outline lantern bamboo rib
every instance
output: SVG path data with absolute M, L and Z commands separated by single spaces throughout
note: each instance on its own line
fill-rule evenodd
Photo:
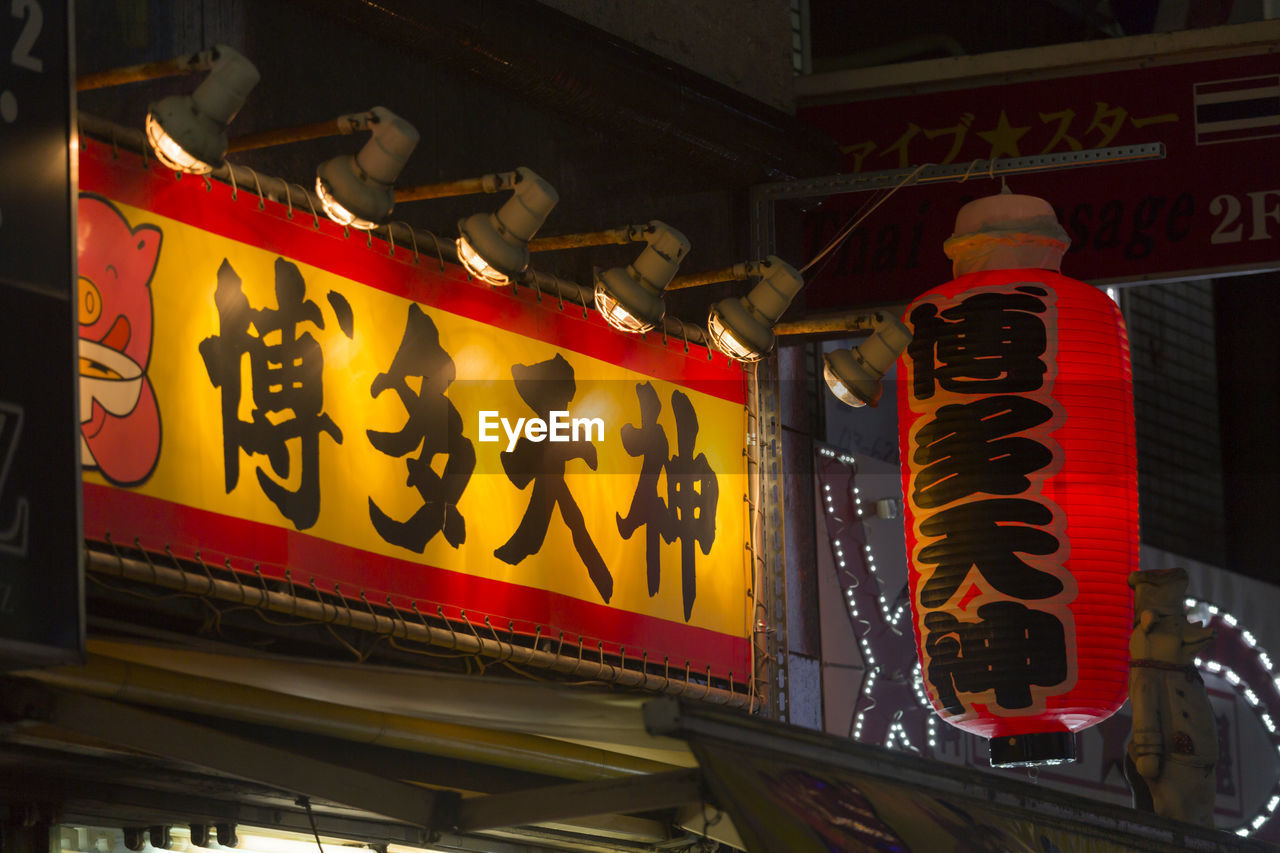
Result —
M 311 620 L 499 660 L 508 663 L 545 669 L 577 678 L 600 680 L 628 687 L 692 698 L 732 707 L 746 707 L 748 694 L 668 678 L 604 662 L 565 656 L 500 640 L 496 634 L 490 639 L 473 632 L 458 631 L 351 607 L 344 607 L 236 581 L 216 579 L 210 575 L 148 561 L 133 559 L 88 549 L 85 569 L 94 572 Z

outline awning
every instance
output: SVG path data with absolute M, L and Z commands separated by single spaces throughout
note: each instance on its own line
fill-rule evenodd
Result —
M 0 713 L 17 722 L 0 739 L 0 798 L 34 793 L 62 798 L 66 814 L 140 826 L 223 821 L 305 828 L 300 796 L 328 834 L 475 851 L 498 839 L 545 845 L 543 849 L 624 850 L 695 841 L 702 835 L 748 851 L 1058 851 L 1264 850 L 1264 845 L 1237 836 L 1163 821 L 1126 809 L 1036 787 L 1021 777 L 957 767 L 685 700 L 505 679 L 97 640 L 86 665 L 28 672 L 0 685 Z M 175 796 L 176 784 L 194 789 Z

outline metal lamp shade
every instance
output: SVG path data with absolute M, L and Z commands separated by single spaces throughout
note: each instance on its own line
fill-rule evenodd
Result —
M 146 134 L 159 159 L 169 168 L 193 174 L 205 174 L 213 170 L 225 156 L 227 145 L 226 127 L 242 107 L 250 92 L 260 79 L 260 73 L 247 58 L 226 45 L 218 45 L 215 50 L 218 57 L 208 75 L 191 95 L 169 96 L 150 106 L 146 122 Z

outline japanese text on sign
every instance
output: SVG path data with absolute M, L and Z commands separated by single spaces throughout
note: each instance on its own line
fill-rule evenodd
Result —
M 1068 552 L 1060 510 L 1041 489 L 1061 465 L 1061 451 L 1051 435 L 1064 416 L 1053 396 L 1054 303 L 1049 289 L 1028 282 L 1003 291 L 971 289 L 952 300 L 918 304 L 909 315 L 915 336 L 908 352 L 911 408 L 921 414 L 910 435 L 911 501 L 918 545 L 912 560 L 920 574 L 915 603 L 920 624 L 926 679 L 947 713 L 961 714 L 972 700 L 1013 712 L 1024 711 L 1073 686 L 1068 640 L 1074 633 L 1067 604 L 1074 596 L 1074 583 L 1064 567 Z

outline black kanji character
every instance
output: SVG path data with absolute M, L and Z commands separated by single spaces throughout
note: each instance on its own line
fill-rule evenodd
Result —
M 665 431 L 657 421 L 661 408 L 661 403 L 651 383 L 646 382 L 635 385 L 641 412 L 639 427 L 627 423 L 620 429 L 623 446 L 628 455 L 642 457 L 641 474 L 626 517 L 616 513 L 616 521 L 619 532 L 624 539 L 629 539 L 640 526 L 646 527 L 646 560 L 648 591 L 651 598 L 659 591 L 661 554 L 658 537 L 665 538 L 669 509 L 658 492 L 658 483 L 668 459 L 669 445 Z
M 696 541 L 705 556 L 709 554 L 715 537 L 715 517 L 718 500 L 718 481 L 704 453 L 694 454 L 698 430 L 698 423 L 693 405 L 683 392 L 674 391 L 671 402 L 676 424 L 677 452 L 667 463 L 668 505 L 670 515 L 662 538 L 669 543 L 679 539 L 681 543 L 682 584 L 684 616 L 687 622 L 690 618 L 696 592 L 695 559 L 693 548 Z
M 687 395 L 678 390 L 673 392 L 671 402 L 677 433 L 677 454 L 668 458 L 669 446 L 665 431 L 657 422 L 661 404 L 650 383 L 636 385 L 641 409 L 641 426 L 623 425 L 622 434 L 624 447 L 631 456 L 643 456 L 642 469 L 627 517 L 617 516 L 618 530 L 627 539 L 642 525 L 646 527 L 646 562 L 649 593 L 652 597 L 659 590 L 661 556 L 658 537 L 668 544 L 681 541 L 682 594 L 685 620 L 690 618 L 696 594 L 695 543 L 708 555 L 715 539 L 715 516 L 718 503 L 718 481 L 704 453 L 694 455 L 698 431 L 696 412 Z M 658 480 L 665 469 L 668 500 L 664 503 L 658 492 Z
M 457 375 L 451 356 L 440 346 L 439 333 L 432 319 L 415 304 L 409 304 L 404 334 L 388 371 L 377 375 L 370 388 L 373 399 L 390 389 L 397 393 L 408 417 L 399 432 L 367 431 L 369 442 L 387 456 L 402 457 L 418 449 L 418 456 L 405 459 L 407 485 L 417 490 L 424 503 L 407 520 L 399 521 L 386 515 L 370 496 L 368 500 L 370 517 L 375 529 L 386 542 L 420 553 L 436 534 L 442 532 L 447 542 L 455 549 L 465 541 L 465 521 L 456 506 L 475 468 L 476 456 L 472 442 L 463 435 L 463 419 L 445 392 Z M 446 457 L 442 476 L 432 468 L 435 457 L 442 454 Z M 417 378 L 419 387 L 415 392 L 408 379 Z
M 275 261 L 275 290 L 278 308 L 252 309 L 243 292 L 241 279 L 225 259 L 219 269 L 215 297 L 219 318 L 219 334 L 205 339 L 198 345 L 211 381 L 221 392 L 225 488 L 229 494 L 239 483 L 239 451 L 265 455 L 276 477 L 289 479 L 292 463 L 289 441 L 298 439 L 299 488 L 291 492 L 260 468 L 256 472 L 262 491 L 299 530 L 311 527 L 319 516 L 319 437 L 324 432 L 340 445 L 343 433 L 323 410 L 323 351 L 310 332 L 298 333 L 298 326 L 305 322 L 323 330 L 324 321 L 317 303 L 305 298 L 306 285 L 297 267 L 281 258 Z M 245 355 L 249 360 L 253 409 L 250 421 L 240 419 L 239 410 L 242 401 L 241 362 Z M 278 332 L 279 342 L 266 343 Z
M 522 435 L 513 450 L 500 453 L 503 468 L 512 483 L 522 489 L 534 482 L 529 504 L 519 525 L 508 541 L 494 552 L 498 558 L 511 565 L 518 564 L 541 549 L 554 511 L 558 505 L 562 519 L 571 532 L 574 545 L 598 591 L 607 604 L 613 592 L 613 578 L 587 531 L 583 515 L 567 486 L 564 475 L 567 461 L 582 458 L 593 471 L 597 465 L 596 447 L 589 441 L 535 442 Z M 531 365 L 514 365 L 512 371 L 518 394 L 540 418 L 548 422 L 552 411 L 566 411 L 576 391 L 573 367 L 558 353 L 551 359 Z
M 912 391 L 917 399 L 924 400 L 933 397 L 936 383 L 954 393 L 983 394 L 1033 391 L 1041 387 L 1047 368 L 1042 358 L 1047 348 L 1046 324 L 1039 315 L 1047 311 L 1043 298 L 1048 292 L 1040 287 L 1023 286 L 1010 293 L 984 292 L 970 296 L 958 304 L 939 312 L 937 306 L 926 303 L 913 310 L 914 338 L 908 349 L 914 376 Z
M 1046 467 L 1053 461 L 1053 451 L 1035 439 L 1014 435 L 1049 421 L 1054 413 L 1049 407 L 1030 398 L 1014 395 L 1001 395 L 979 399 L 969 403 L 940 406 L 933 419 L 915 433 L 913 460 L 919 467 L 912 479 L 913 486 L 912 499 L 917 506 L 932 509 L 977 493 L 1004 495 L 1021 494 L 1029 488 L 1028 474 Z
M 1061 621 L 1053 614 L 1029 608 L 1014 601 L 997 601 L 977 607 L 978 623 L 961 622 L 950 612 L 932 612 L 924 615 L 925 651 L 929 659 L 927 676 L 944 708 L 953 715 L 965 710 L 957 694 L 994 691 L 996 704 L 1008 710 L 1024 709 L 1032 705 L 1031 686 L 1050 687 L 1063 683 L 1068 673 L 1065 631 Z
M 995 590 L 1012 597 L 1027 600 L 1048 598 L 1064 590 L 1063 582 L 1055 575 L 1034 568 L 1020 558 L 1018 554 L 1050 555 L 1062 546 L 1055 534 L 1032 525 L 1047 525 L 1053 521 L 1052 511 L 1035 500 L 999 498 L 967 502 L 938 511 L 920 524 L 921 538 L 936 540 L 920 549 L 917 561 L 920 566 L 936 566 L 918 592 L 921 606 L 928 609 L 943 606 L 957 591 L 972 568 L 976 568 Z

